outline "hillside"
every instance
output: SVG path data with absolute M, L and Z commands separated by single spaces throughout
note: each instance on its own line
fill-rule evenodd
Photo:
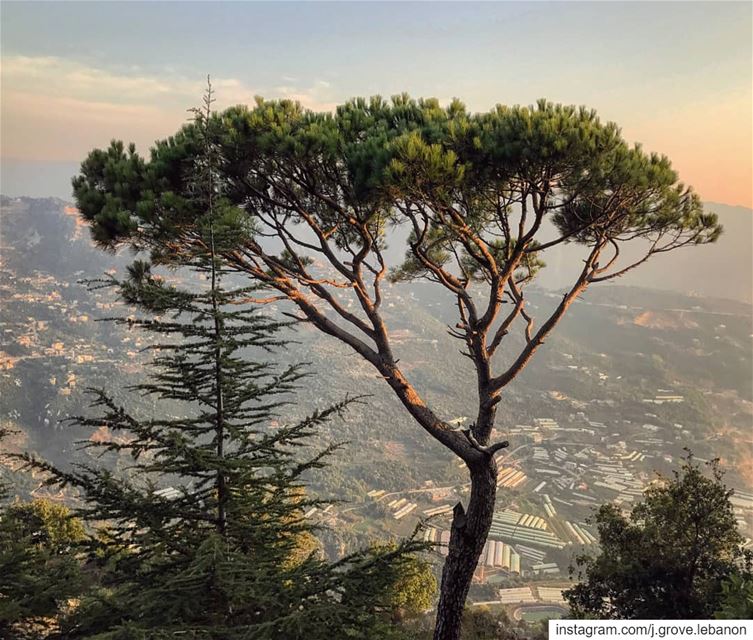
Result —
M 615 456 L 634 450 L 640 453 L 640 477 L 650 478 L 653 469 L 667 470 L 687 446 L 701 458 L 722 457 L 732 486 L 753 489 L 753 377 L 751 351 L 753 324 L 750 305 L 743 301 L 625 286 L 593 288 L 579 301 L 537 358 L 503 397 L 497 427 L 522 452 L 512 459 L 530 478 L 520 491 L 502 492 L 502 502 L 530 501 L 538 467 L 531 446 L 567 451 L 574 446 Z M 135 402 L 124 390 L 142 371 L 144 337 L 96 320 L 124 313 L 104 291 L 89 291 L 77 280 L 98 277 L 109 269 L 122 269 L 133 256 L 105 254 L 91 246 L 87 233 L 66 203 L 55 199 L 4 199 L 2 205 L 2 359 L 0 366 L 1 421 L 22 431 L 23 445 L 62 464 L 81 458 L 72 442 L 91 435 L 74 431 L 59 422 L 67 416 L 88 411 L 85 387 L 103 385 L 125 403 Z M 289 420 L 348 395 L 370 394 L 350 411 L 345 422 L 335 422 L 321 433 L 321 444 L 347 442 L 328 470 L 311 479 L 317 492 L 362 504 L 369 490 L 399 491 L 465 482 L 465 473 L 445 451 L 417 429 L 371 368 L 341 345 L 303 325 L 291 336 L 295 341 L 280 359 L 311 362 L 312 375 L 305 380 L 296 402 L 280 420 Z M 472 371 L 445 329 L 454 320 L 453 307 L 439 299 L 435 288 L 425 285 L 391 286 L 385 298 L 386 319 L 403 366 L 413 382 L 446 420 L 471 416 Z M 540 287 L 528 293 L 535 312 L 555 305 L 560 295 Z M 378 524 L 346 520 L 354 539 L 371 535 Z M 662 394 L 683 397 L 677 404 L 654 402 Z M 560 426 L 553 432 L 535 427 L 547 419 Z M 610 499 L 596 492 L 593 500 Z M 284 310 L 273 305 L 269 314 Z

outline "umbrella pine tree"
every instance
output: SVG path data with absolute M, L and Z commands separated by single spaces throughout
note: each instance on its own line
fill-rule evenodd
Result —
M 413 422 L 466 465 L 470 484 L 468 498 L 455 504 L 436 617 L 434 640 L 459 640 L 465 601 L 493 519 L 499 469 L 494 455 L 510 444 L 501 434 L 509 424 L 503 400 L 573 305 L 590 287 L 615 280 L 665 253 L 716 241 L 722 230 L 715 215 L 705 210 L 697 193 L 680 181 L 668 158 L 626 143 L 617 124 L 602 122 L 593 110 L 541 101 L 531 106 L 498 106 L 485 113 L 471 113 L 456 99 L 444 108 L 435 100 L 397 95 L 390 100 L 354 98 L 330 112 L 315 113 L 290 100 L 258 101 L 252 107 L 236 106 L 214 115 L 225 160 L 221 167 L 226 197 L 244 211 L 248 232 L 219 254 L 224 264 L 269 289 L 311 327 L 347 346 L 383 380 Z M 184 194 L 185 182 L 181 168 L 203 152 L 202 135 L 189 124 L 168 139 L 156 142 L 145 159 L 121 142 L 90 152 L 72 186 L 82 217 L 92 224 L 92 236 L 102 247 L 147 246 L 154 260 L 179 262 L 197 243 L 197 223 L 203 214 Z M 432 400 L 430 388 L 410 366 L 395 334 L 389 307 L 389 280 L 427 283 L 453 310 L 448 329 L 475 375 L 457 374 L 460 388 L 475 400 L 468 428 L 458 429 L 451 419 L 457 410 Z M 561 297 L 538 308 L 530 304 L 527 292 L 548 258 L 565 244 L 581 251 Z M 395 258 L 394 243 L 405 246 L 405 260 Z M 448 364 L 440 364 L 445 375 L 455 375 Z

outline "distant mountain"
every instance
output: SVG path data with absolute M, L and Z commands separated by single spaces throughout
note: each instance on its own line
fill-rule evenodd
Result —
M 101 276 L 106 269 L 126 264 L 128 260 L 127 252 L 117 256 L 105 254 L 93 245 L 88 228 L 73 205 L 58 198 L 32 198 L 26 197 L 12 198 L 0 195 L 0 255 L 3 265 L 18 274 L 26 274 L 36 271 L 45 272 L 68 279 L 75 275 L 92 278 Z
M 691 247 L 656 256 L 617 281 L 619 285 L 636 286 L 682 293 L 694 296 L 727 298 L 748 303 L 753 302 L 753 209 L 715 203 L 706 203 L 707 210 L 718 214 L 725 231 L 717 243 L 699 247 Z M 6 237 L 24 237 L 25 214 L 35 217 L 27 232 L 31 234 L 31 227 L 59 224 L 60 211 L 66 211 L 71 229 L 80 224 L 70 204 L 58 198 L 3 198 L 3 232 Z M 576 245 L 566 244 L 547 251 L 545 259 L 547 266 L 540 274 L 538 284 L 547 289 L 559 289 L 567 285 L 582 266 L 583 250 Z M 64 259 L 63 253 L 71 248 L 63 248 L 56 242 L 55 234 L 51 234 L 52 242 L 34 246 L 33 235 L 29 235 L 27 260 L 42 267 L 47 260 Z M 101 252 L 84 243 L 77 246 L 75 262 L 80 269 L 106 262 L 112 267 L 112 255 L 104 261 Z M 398 230 L 393 236 L 388 250 L 389 258 L 394 262 L 402 258 L 404 251 L 404 230 Z M 89 234 L 82 225 L 75 235 L 77 240 Z M 28 214 L 20 212 L 28 207 Z

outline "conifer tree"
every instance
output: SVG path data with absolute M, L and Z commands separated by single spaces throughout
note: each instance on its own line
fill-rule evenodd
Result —
M 321 466 L 329 449 L 312 456 L 305 455 L 307 440 L 323 422 L 346 410 L 350 399 L 313 414 L 296 424 L 270 429 L 304 374 L 298 365 L 281 370 L 258 355 L 281 347 L 283 323 L 272 321 L 247 302 L 258 294 L 253 289 L 223 289 L 224 274 L 215 256 L 230 239 L 246 232 L 240 215 L 224 200 L 218 168 L 222 160 L 213 139 L 210 85 L 202 110 L 194 111 L 194 125 L 203 136 L 182 195 L 204 211 L 197 227 L 187 273 L 203 275 L 202 282 L 176 286 L 153 274 L 150 264 L 138 261 L 129 268 L 127 279 L 101 283 L 116 286 L 121 298 L 137 309 L 137 315 L 117 321 L 159 336 L 149 377 L 133 387 L 133 393 L 157 400 L 154 415 L 141 415 L 117 404 L 105 390 L 95 391 L 98 416 L 77 418 L 77 423 L 94 428 L 105 426 L 113 436 L 108 442 L 87 445 L 132 460 L 127 478 L 90 463 L 66 472 L 38 462 L 32 463 L 50 472 L 50 482 L 76 487 L 84 501 L 79 513 L 91 524 L 99 524 L 90 546 L 100 577 L 99 586 L 86 596 L 63 629 L 64 638 L 132 639 L 159 638 L 265 639 L 378 638 L 400 637 L 388 622 L 393 587 L 417 545 L 410 541 L 390 549 L 368 550 L 329 564 L 315 553 L 300 553 L 313 529 L 303 513 L 319 502 L 306 496 L 303 477 L 307 470 Z
M 253 107 L 235 106 L 215 116 L 226 161 L 221 168 L 229 200 L 244 210 L 250 231 L 222 254 L 223 264 L 272 289 L 276 299 L 287 300 L 303 322 L 339 341 L 372 366 L 416 424 L 465 463 L 471 485 L 467 499 L 455 505 L 441 584 L 434 640 L 458 640 L 465 601 L 493 519 L 498 471 L 495 454 L 508 446 L 508 440 L 493 435 L 509 426 L 499 412 L 505 393 L 543 347 L 575 301 L 593 286 L 614 280 L 666 253 L 716 241 L 722 230 L 715 215 L 705 210 L 697 193 L 680 181 L 668 158 L 627 144 L 616 124 L 601 121 L 593 110 L 541 101 L 531 107 L 499 105 L 486 113 L 471 113 L 457 100 L 442 108 L 437 100 L 397 95 L 392 100 L 355 98 L 337 107 L 334 113 L 315 113 L 290 100 L 258 101 Z M 201 151 L 201 132 L 190 125 L 154 145 L 147 159 L 121 142 L 90 152 L 73 183 L 77 204 L 96 241 L 105 247 L 149 247 L 156 260 L 173 261 L 194 244 L 201 211 L 180 196 L 185 186 L 180 168 Z M 451 419 L 455 412 L 432 400 L 406 362 L 385 311 L 388 280 L 428 282 L 457 309 L 448 327 L 476 374 L 462 383 L 476 402 L 468 429 L 458 429 Z M 580 248 L 581 259 L 560 299 L 537 309 L 529 304 L 528 291 L 551 252 L 566 244 Z M 386 245 L 405 237 L 405 260 L 396 260 Z
M 84 537 L 84 529 L 80 520 L 73 518 L 67 507 L 37 498 L 30 502 L 14 502 L 0 508 L 0 637 L 7 640 L 37 639 L 43 632 L 55 629 L 59 616 L 71 599 L 79 595 L 84 585 L 84 578 L 76 553 L 78 544 Z M 0 501 L 4 496 L 4 487 L 0 486 Z

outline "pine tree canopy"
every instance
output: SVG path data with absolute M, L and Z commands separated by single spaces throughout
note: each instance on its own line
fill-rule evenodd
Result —
M 279 223 L 317 225 L 339 247 L 383 242 L 387 226 L 406 223 L 414 232 L 410 252 L 414 261 L 427 251 L 442 265 L 458 253 L 489 277 L 510 261 L 518 247 L 531 254 L 542 250 L 530 244 L 545 218 L 558 228 L 562 240 L 585 244 L 612 243 L 615 247 L 641 236 L 654 253 L 683 245 L 714 241 L 720 232 L 715 215 L 705 213 L 697 196 L 680 181 L 667 158 L 626 144 L 614 123 L 602 123 L 593 111 L 541 101 L 532 107 L 498 107 L 486 113 L 472 114 L 457 100 L 443 109 L 435 99 L 414 100 L 403 94 L 391 100 L 354 98 L 331 113 L 313 113 L 290 101 L 259 101 L 252 107 L 237 106 L 212 116 L 224 162 L 219 170 L 229 204 L 242 205 L 248 216 L 232 221 L 239 226 L 235 246 L 253 245 L 255 232 Z M 202 149 L 201 130 L 194 122 L 152 148 L 148 161 L 120 142 L 90 153 L 73 185 L 81 214 L 92 223 L 94 237 L 107 247 L 127 242 L 153 247 L 165 260 L 168 245 L 193 229 L 202 211 L 185 193 L 185 165 Z M 485 252 L 495 237 L 505 238 L 493 262 Z M 528 228 L 520 219 L 519 207 L 528 205 Z
M 15 640 L 39 638 L 69 602 L 83 590 L 85 581 L 78 558 L 75 553 L 85 535 L 83 523 L 74 517 L 66 507 L 40 498 L 26 503 L 15 502 L 0 509 L 0 637 Z

